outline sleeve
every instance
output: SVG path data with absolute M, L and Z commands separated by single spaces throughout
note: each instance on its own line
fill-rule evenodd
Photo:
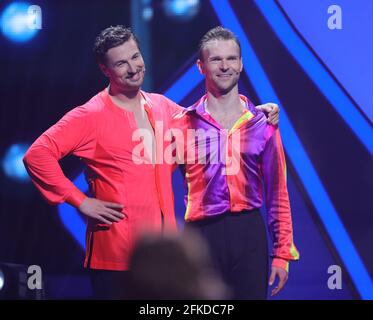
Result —
M 169 106 L 169 110 L 171 111 L 171 116 L 173 117 L 175 116 L 184 110 L 185 110 L 185 108 L 179 105 L 173 101 L 166 97 L 165 98 Z
M 293 231 L 290 205 L 286 181 L 286 163 L 279 129 L 271 126 L 267 126 L 273 130 L 273 133 L 267 141 L 263 152 L 262 165 L 267 213 L 267 219 L 269 230 L 273 243 L 272 258 L 273 256 L 272 266 L 280 267 L 288 271 L 289 260 L 299 260 L 299 253 L 293 242 Z
M 23 160 L 26 168 L 32 180 L 36 187 L 47 201 L 52 204 L 58 204 L 65 201 L 78 208 L 86 197 L 64 174 L 58 162 L 62 158 L 69 154 L 74 154 L 80 157 L 88 157 L 94 147 L 94 125 L 91 118 L 83 108 L 79 107 L 69 112 L 59 121 L 42 134 L 31 146 L 26 153 Z

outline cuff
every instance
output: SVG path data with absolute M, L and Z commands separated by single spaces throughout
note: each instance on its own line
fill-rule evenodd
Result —
M 86 196 L 85 194 L 81 192 L 78 188 L 75 188 L 68 197 L 67 197 L 65 201 L 69 204 L 77 208 L 79 208 L 79 207 L 84 200 L 85 200 Z
M 281 268 L 289 272 L 289 264 L 288 260 L 287 260 L 280 258 L 273 258 L 272 263 L 272 267 L 276 267 Z

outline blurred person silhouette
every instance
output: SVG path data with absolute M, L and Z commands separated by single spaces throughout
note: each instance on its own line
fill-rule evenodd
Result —
M 129 276 L 130 296 L 124 297 L 131 299 L 172 300 L 191 300 L 226 299 L 230 297 L 228 289 L 217 274 L 212 267 L 208 248 L 203 239 L 197 234 L 192 231 L 180 235 L 172 234 L 165 235 L 161 237 L 155 234 L 151 235 L 145 235 L 138 241 L 136 246 L 130 259 L 130 267 Z

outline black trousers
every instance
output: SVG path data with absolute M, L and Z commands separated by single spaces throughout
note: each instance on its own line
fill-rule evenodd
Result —
M 99 270 L 89 269 L 93 292 L 94 299 L 98 299 L 107 300 L 105 299 L 115 300 L 126 299 L 129 295 L 129 271 L 121 271 Z
M 261 300 L 267 298 L 268 268 L 268 251 L 266 230 L 261 216 L 259 210 L 253 210 L 233 213 L 227 212 L 216 217 L 206 219 L 201 221 L 189 222 L 185 223 L 185 231 L 191 229 L 198 232 L 202 237 L 207 242 L 214 267 L 228 287 L 232 290 L 231 298 L 237 300 L 247 300 L 245 299 Z

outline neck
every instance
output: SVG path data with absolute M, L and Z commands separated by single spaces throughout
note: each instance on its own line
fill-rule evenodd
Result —
M 212 92 L 214 91 L 207 91 L 207 107 L 210 112 L 217 113 L 223 113 L 242 112 L 244 107 L 238 93 L 238 89 L 237 86 L 231 90 L 227 93 L 223 94 L 217 93 Z
M 108 91 L 110 97 L 118 106 L 119 107 L 124 109 L 131 110 L 136 109 L 141 107 L 141 103 L 142 97 L 140 91 L 140 89 L 128 92 L 124 92 L 119 90 L 119 89 L 114 86 L 110 84 Z

